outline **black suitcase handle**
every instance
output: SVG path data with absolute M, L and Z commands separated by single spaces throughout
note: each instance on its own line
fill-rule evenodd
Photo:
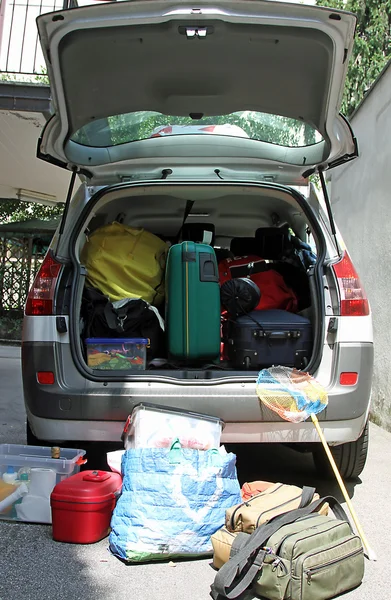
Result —
M 199 268 L 200 274 L 199 274 L 201 282 L 212 282 L 217 283 L 219 280 L 217 269 L 217 265 L 215 255 L 214 253 L 203 252 L 199 254 Z
M 260 337 L 264 338 L 268 338 L 269 340 L 286 339 L 291 339 L 289 338 L 296 339 L 301 336 L 301 332 L 297 330 L 287 331 L 273 331 L 257 330 L 253 330 L 253 336 L 256 338 Z

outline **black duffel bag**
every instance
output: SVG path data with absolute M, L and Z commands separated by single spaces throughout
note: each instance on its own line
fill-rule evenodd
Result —
M 82 297 L 81 316 L 84 322 L 83 338 L 144 338 L 149 339 L 149 345 L 147 349 L 147 358 L 151 359 L 158 356 L 163 356 L 164 344 L 164 333 L 157 315 L 147 302 L 141 299 L 127 299 L 113 304 L 110 299 L 96 288 L 85 286 Z

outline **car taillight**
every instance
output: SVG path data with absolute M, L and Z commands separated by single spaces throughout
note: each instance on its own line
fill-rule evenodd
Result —
M 53 310 L 54 296 L 55 288 L 59 273 L 62 265 L 55 260 L 50 254 L 47 254 L 36 276 L 33 284 L 28 294 L 25 310 L 25 315 L 53 315 Z
M 350 258 L 349 254 L 345 251 L 344 255 L 341 261 L 332 266 L 337 277 L 341 300 L 340 312 L 341 316 L 364 316 L 369 315 L 369 303 L 357 273 Z

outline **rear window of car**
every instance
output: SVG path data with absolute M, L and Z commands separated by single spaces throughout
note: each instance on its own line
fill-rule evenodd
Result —
M 150 111 L 138 111 L 94 120 L 81 128 L 71 136 L 71 140 L 79 144 L 89 147 L 108 147 L 151 138 L 179 135 L 217 135 L 247 138 L 287 147 L 306 147 L 322 141 L 322 137 L 319 132 L 303 121 L 271 114 L 249 111 L 241 111 L 219 116 L 195 117 L 172 116 Z

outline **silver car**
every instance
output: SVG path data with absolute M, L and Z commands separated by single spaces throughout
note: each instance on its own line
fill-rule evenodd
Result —
M 304 368 L 328 390 L 328 406 L 318 417 L 343 477 L 357 477 L 364 467 L 368 443 L 368 422 L 373 362 L 373 339 L 370 307 L 354 267 L 333 220 L 324 172 L 357 157 L 357 144 L 349 123 L 338 113 L 357 20 L 351 13 L 309 6 L 257 1 L 202 0 L 196 4 L 152 0 L 104 4 L 46 14 L 38 18 L 39 35 L 51 83 L 54 110 L 38 144 L 38 157 L 70 172 L 70 186 L 63 218 L 29 294 L 25 312 L 22 351 L 24 391 L 30 444 L 39 440 L 108 442 L 119 441 L 125 419 L 135 405 L 144 401 L 218 416 L 225 421 L 222 443 L 285 443 L 313 452 L 317 468 L 324 474 L 327 466 L 313 422 L 290 423 L 261 408 L 255 389 L 257 371 L 243 368 L 154 368 L 127 374 L 104 372 L 88 367 L 83 350 L 83 323 L 79 315 L 87 271 L 79 256 L 89 233 L 116 220 L 172 239 L 181 226 L 188 201 L 193 201 L 187 222 L 209 222 L 215 226 L 214 247 L 219 258 L 240 246 L 242 254 L 250 253 L 257 228 L 276 228 L 303 242 L 314 260 L 303 267 L 307 296 L 300 313 L 310 319 L 313 331 L 312 353 Z M 279 256 L 262 256 L 275 264 L 290 264 L 284 253 Z M 312 180 L 318 173 L 320 185 Z

